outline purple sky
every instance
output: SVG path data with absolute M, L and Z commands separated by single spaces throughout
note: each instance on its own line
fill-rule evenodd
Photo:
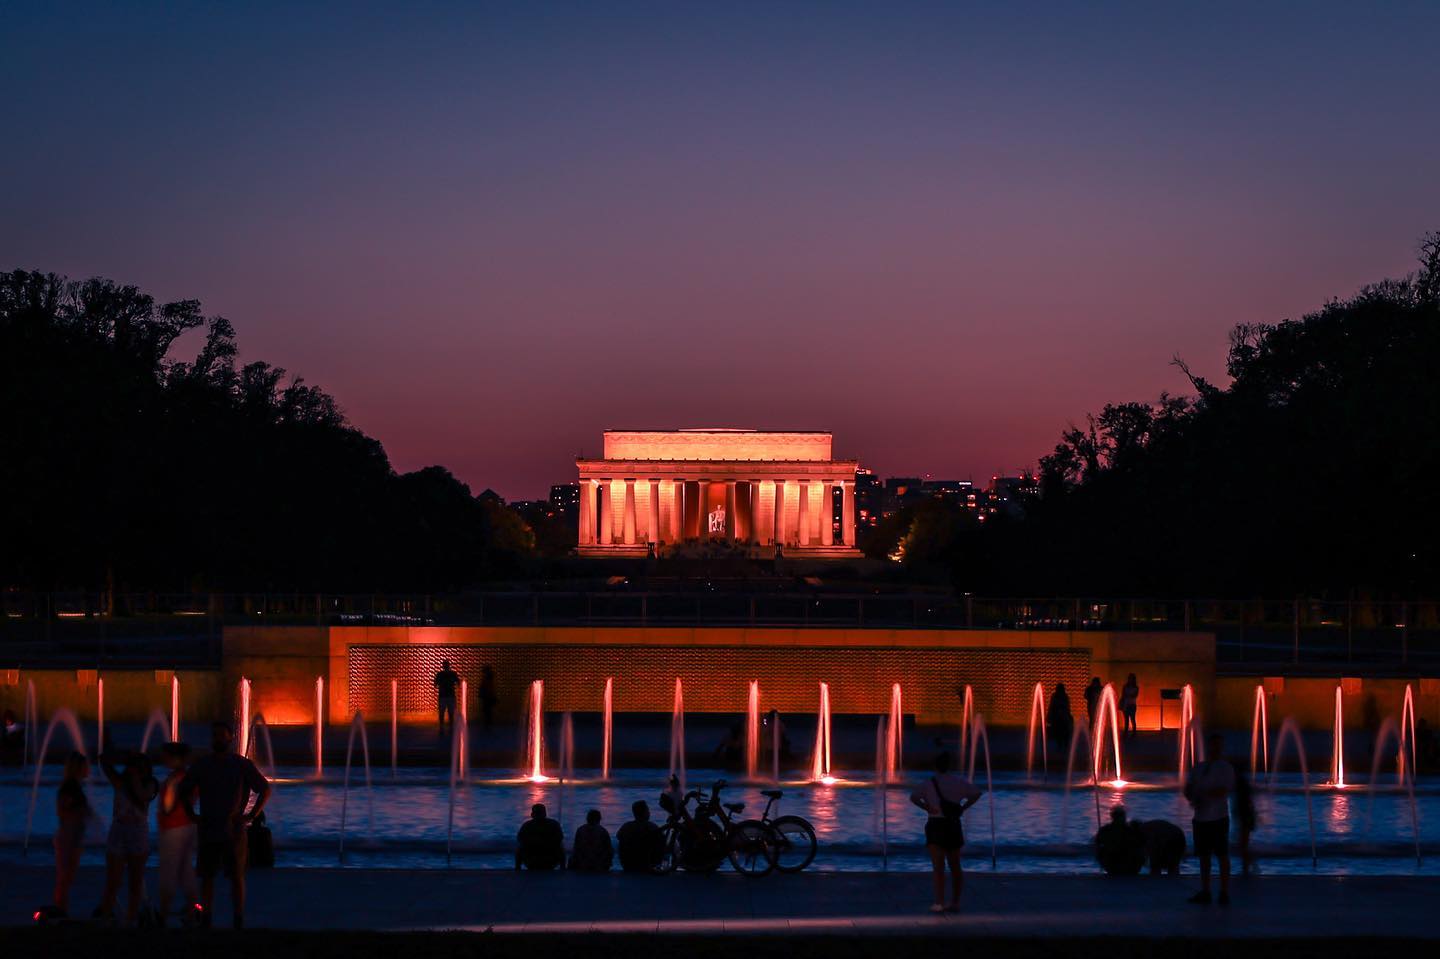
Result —
M 441 462 L 469 483 L 521 499 L 573 478 L 573 455 L 598 453 L 604 427 L 740 426 L 834 430 L 837 455 L 856 456 L 882 473 L 982 478 L 1037 462 L 1065 425 L 1104 404 L 1186 389 L 1171 355 L 1218 379 L 1231 325 L 1295 316 L 1368 281 L 1409 271 L 1420 233 L 1440 227 L 1439 4 L 1100 5 L 580 4 L 163 7 L 53 4 L 8 9 L 1 39 L 0 269 L 23 267 L 136 283 L 163 298 L 195 297 L 236 324 L 245 359 L 265 358 L 334 393 L 355 424 L 382 441 L 399 470 Z

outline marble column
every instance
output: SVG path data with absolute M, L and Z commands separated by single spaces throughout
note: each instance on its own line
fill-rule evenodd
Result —
M 833 546 L 834 506 L 833 483 L 829 480 L 823 480 L 821 488 L 820 541 L 823 546 Z
M 810 544 L 811 523 L 809 514 L 810 496 L 810 481 L 801 478 L 798 482 L 799 499 L 798 510 L 798 541 L 800 546 L 806 546 Z
M 649 511 L 647 529 L 647 542 L 659 545 L 660 539 L 659 533 L 660 521 L 659 503 L 660 497 L 659 493 L 660 483 L 659 479 L 651 479 L 649 483 Z
M 730 541 L 734 541 L 737 536 L 737 513 L 736 508 L 737 494 L 736 481 L 728 479 L 725 483 L 725 538 Z
M 582 478 L 579 483 L 579 494 L 580 492 L 578 543 L 583 546 L 592 544 L 594 540 L 594 509 L 593 505 L 594 485 L 591 480 Z
M 704 542 L 710 538 L 708 526 L 709 519 L 708 512 L 708 505 L 710 481 L 701 479 L 697 484 L 698 491 L 697 500 L 697 538 Z
M 761 523 L 761 483 L 758 479 L 749 482 L 750 496 L 749 542 L 754 545 L 764 545 L 763 529 Z
M 625 496 L 623 506 L 623 527 L 624 544 L 633 545 L 636 541 L 636 511 L 635 480 L 628 477 L 625 481 Z
M 670 541 L 674 543 L 682 542 L 684 538 L 684 480 L 673 480 L 672 489 L 672 507 L 670 517 Z
M 785 498 L 784 494 L 785 482 L 782 478 L 774 481 L 775 495 L 773 522 L 773 544 L 784 545 L 785 541 L 784 516 L 785 512 Z
M 611 485 L 609 479 L 602 479 L 599 483 L 597 491 L 600 514 L 600 535 L 599 544 L 604 545 L 610 545 L 613 541 L 613 511 L 611 501 Z
M 842 486 L 842 540 L 844 545 L 853 547 L 855 543 L 855 485 L 853 481 L 843 481 Z

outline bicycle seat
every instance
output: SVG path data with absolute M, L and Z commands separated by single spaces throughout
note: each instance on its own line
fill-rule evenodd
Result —
M 743 803 L 725 803 L 724 807 L 731 812 L 737 814 L 743 811 L 745 804 Z
M 782 790 L 763 790 L 761 795 L 771 799 L 777 800 L 781 798 L 783 794 Z

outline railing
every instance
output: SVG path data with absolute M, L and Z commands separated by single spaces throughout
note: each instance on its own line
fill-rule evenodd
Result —
M 1338 664 L 1407 669 L 1440 665 L 1440 601 L 1196 600 L 1061 598 L 996 599 L 954 594 L 714 591 L 632 592 L 622 588 L 608 592 L 517 591 L 437 595 L 229 594 L 54 594 L 0 593 L 0 666 L 30 661 L 154 663 L 164 665 L 217 665 L 222 627 L 242 625 L 533 625 L 810 627 L 839 626 L 855 628 L 1184 631 L 1212 632 L 1217 635 L 1219 659 L 1230 668 L 1279 664 L 1321 667 Z

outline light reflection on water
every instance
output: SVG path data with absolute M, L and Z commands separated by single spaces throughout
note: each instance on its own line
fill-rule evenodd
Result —
M 500 868 L 507 865 L 514 834 L 534 803 L 543 802 L 570 834 L 592 807 L 611 831 L 630 818 L 630 803 L 645 798 L 657 820 L 664 771 L 624 770 L 619 782 L 494 782 L 513 773 L 482 770 L 456 790 L 454 814 L 455 866 Z M 927 869 L 923 846 L 924 815 L 908 801 L 912 784 L 883 790 L 883 801 L 873 786 L 843 782 L 835 785 L 787 784 L 775 814 L 801 814 L 812 822 L 822 845 L 815 869 L 876 869 L 887 825 L 891 869 Z M 443 866 L 450 797 L 443 770 L 411 769 L 392 780 L 385 772 L 376 773 L 374 833 L 367 828 L 361 786 L 354 785 L 346 841 L 346 865 L 419 868 Z M 1096 827 L 1096 795 L 1087 788 L 1036 787 L 998 776 L 994 810 L 1000 870 L 1081 873 L 1095 870 L 1089 844 Z M 1415 874 L 1410 806 L 1404 793 L 1389 789 L 1315 789 L 1312 795 L 1321 872 Z M 285 769 L 268 811 L 282 865 L 335 865 L 343 788 L 337 779 L 316 783 L 300 769 Z M 1258 825 L 1254 843 L 1266 872 L 1311 871 L 1304 795 L 1293 778 L 1276 791 L 1255 790 Z M 1123 801 L 1132 819 L 1168 818 L 1188 830 L 1189 809 L 1172 784 L 1150 789 L 1143 784 L 1122 790 L 1101 788 L 1099 814 L 1104 819 L 1116 801 Z M 0 860 L 18 857 L 29 797 L 29 785 L 18 776 L 0 781 Z M 54 827 L 54 780 L 47 778 L 36 811 L 30 858 L 49 857 L 49 839 Z M 988 798 L 966 815 L 967 853 L 988 865 L 990 839 Z M 1440 859 L 1427 825 L 1440 815 L 1440 794 L 1423 791 L 1417 798 L 1420 833 L 1432 861 Z M 761 784 L 728 786 L 724 800 L 747 804 L 743 817 L 759 816 L 766 804 Z M 91 804 L 100 811 L 110 810 L 109 787 L 90 785 Z M 691 770 L 691 788 L 714 781 L 715 771 Z M 1417 871 L 1440 872 L 1430 861 Z

